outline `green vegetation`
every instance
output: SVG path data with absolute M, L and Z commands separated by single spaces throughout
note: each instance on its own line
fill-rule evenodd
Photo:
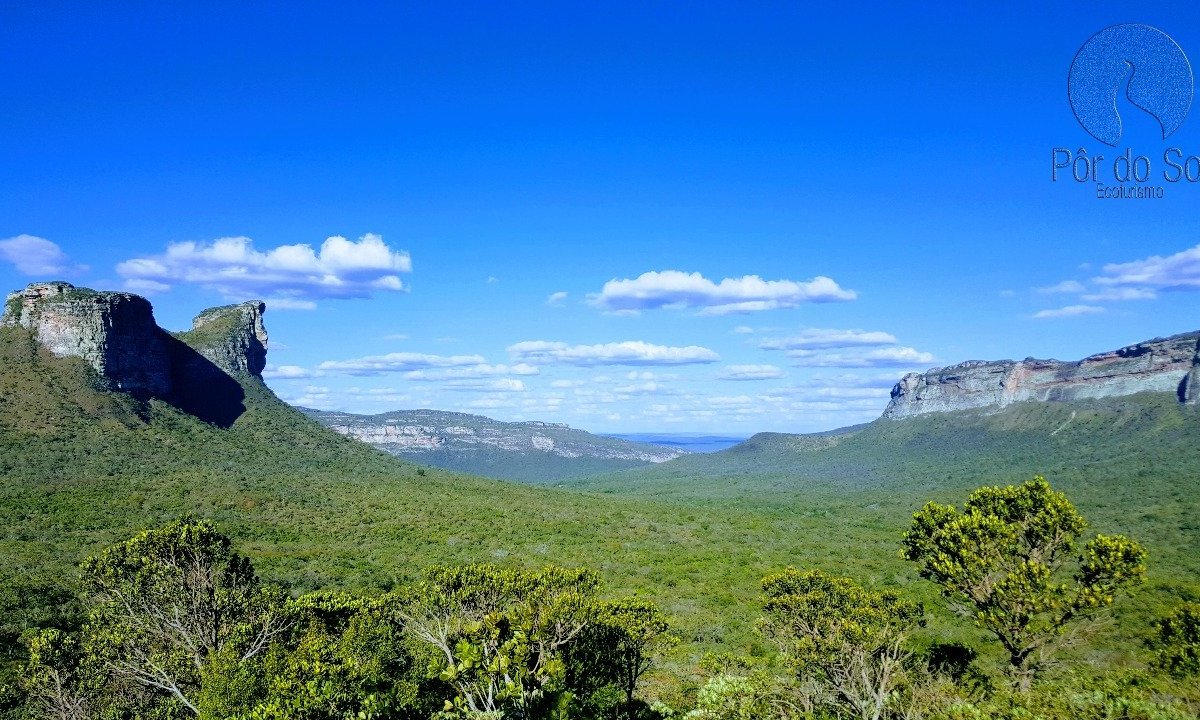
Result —
M 36 628 L 22 634 L 30 654 L 18 671 L 24 701 L 10 709 L 9 717 L 241 720 L 345 720 L 375 718 L 450 720 L 668 720 L 680 715 L 669 705 L 639 698 L 639 681 L 655 652 L 668 646 L 667 623 L 652 603 L 636 599 L 598 601 L 599 578 L 590 570 L 553 567 L 529 570 L 483 565 L 431 568 L 422 581 L 378 595 L 323 591 L 296 597 L 258 579 L 252 564 L 208 521 L 182 518 L 110 547 L 82 563 L 85 616 L 78 629 Z M 686 720 L 836 720 L 996 718 L 1192 718 L 1200 704 L 1200 688 L 1171 679 L 1195 670 L 1174 664 L 1159 676 L 1143 671 L 1095 675 L 1083 665 L 1047 684 L 990 685 L 967 648 L 941 645 L 918 654 L 912 636 L 923 623 L 924 609 L 895 590 L 868 590 L 848 578 L 791 568 L 763 579 L 761 633 L 779 647 L 775 658 L 710 657 L 700 664 L 714 675 L 704 682 L 682 717 Z M 1062 517 L 1061 500 L 1039 480 L 1023 487 L 981 489 L 1032 501 L 1030 516 Z M 1159 639 L 1170 653 L 1194 643 L 1194 610 L 1187 606 L 1159 623 Z
M 912 527 L 904 536 L 905 557 L 921 565 L 921 576 L 938 584 L 960 613 L 974 618 L 977 625 L 994 635 L 1008 654 L 1010 667 L 1023 691 L 1029 686 L 1067 636 L 1067 629 L 1085 622 L 1113 604 L 1116 593 L 1144 578 L 1146 552 L 1135 542 L 1121 536 L 1097 535 L 1086 544 L 1079 558 L 1071 557 L 1074 543 L 1087 523 L 1062 493 L 1054 491 L 1042 477 L 1036 477 L 1020 486 L 984 487 L 972 493 L 960 514 L 955 507 L 930 502 L 914 516 Z M 1067 567 L 1074 559 L 1074 573 L 1068 576 Z
M 845 715 L 863 720 L 880 720 L 902 683 L 910 656 L 906 645 L 913 630 L 922 623 L 924 611 L 920 605 L 904 599 L 894 592 L 875 592 L 864 589 L 848 578 L 833 577 L 818 571 L 800 571 L 791 568 L 763 580 L 766 616 L 763 625 L 768 636 L 775 640 L 798 680 L 809 676 L 826 690 L 832 706 Z
M 605 672 L 629 661 L 617 648 L 643 648 L 646 637 L 634 638 L 624 623 L 612 623 L 614 604 L 594 602 L 597 578 L 591 571 L 554 568 L 528 571 L 482 566 L 431 569 L 424 583 L 372 598 L 322 592 L 291 599 L 279 587 L 261 584 L 252 567 L 209 522 L 184 518 L 117 544 L 83 563 L 88 613 L 77 634 L 48 628 L 25 634 L 31 657 L 21 677 L 32 714 L 57 718 L 127 717 L 250 720 L 261 718 L 447 718 L 507 717 L 516 720 L 566 716 L 567 709 L 597 710 L 593 697 L 609 689 L 620 701 L 598 707 L 629 718 L 645 706 L 632 698 L 635 688 L 618 685 L 619 672 Z M 576 643 L 584 629 L 594 625 L 615 634 L 613 645 Z
M 209 689 L 224 697 L 245 681 L 263 717 L 337 717 L 321 712 L 369 712 L 357 699 L 373 695 L 381 707 L 410 707 L 439 683 L 453 705 L 448 681 L 428 677 L 429 648 L 402 631 L 397 608 L 380 602 L 431 581 L 425 567 L 491 566 L 495 571 L 539 573 L 543 567 L 590 568 L 598 581 L 590 602 L 654 604 L 640 619 L 594 621 L 567 645 L 619 647 L 607 633 L 626 626 L 619 667 L 592 668 L 582 658 L 545 683 L 519 684 L 552 695 L 562 686 L 599 717 L 624 703 L 633 671 L 637 699 L 714 717 L 763 717 L 765 712 L 842 712 L 782 657 L 774 639 L 754 629 L 763 611 L 760 579 L 789 566 L 851 579 L 865 593 L 893 592 L 926 608 L 925 627 L 905 628 L 906 678 L 927 664 L 941 668 L 932 683 L 901 682 L 886 712 L 923 705 L 930 696 L 958 698 L 957 716 L 1102 717 L 1099 708 L 1129 707 L 1129 718 L 1189 695 L 1151 664 L 1160 649 L 1146 646 L 1179 602 L 1200 600 L 1200 459 L 1194 451 L 1200 413 L 1169 398 L 1150 395 L 1066 406 L 1026 404 L 992 415 L 968 413 L 877 423 L 850 432 L 817 437 L 758 436 L 740 448 L 550 489 L 510 484 L 411 465 L 325 430 L 276 399 L 261 383 L 245 382 L 245 410 L 228 429 L 210 425 L 163 402 L 104 392 L 83 362 L 50 357 L 20 328 L 0 328 L 0 648 L 5 653 L 0 702 L 15 703 L 18 671 L 32 654 L 54 668 L 89 651 L 73 641 L 86 620 L 80 561 L 185 513 L 210 519 L 252 563 L 261 586 L 278 586 L 299 614 L 287 631 L 287 648 L 251 657 L 254 673 L 228 658 Z M 1109 626 L 1061 652 L 1028 694 L 1012 693 L 976 678 L 1001 678 L 1009 656 L 974 625 L 957 619 L 899 552 L 899 540 L 925 502 L 957 502 L 984 482 L 1019 483 L 1044 472 L 1098 528 L 1138 539 L 1149 555 L 1137 602 L 1115 603 Z M 37 645 L 19 641 L 34 627 L 50 630 Z M 634 627 L 643 620 L 647 636 L 635 642 Z M 519 642 L 505 650 L 527 657 Z M 702 663 L 709 652 L 727 660 Z
M 672 457 L 673 451 L 668 448 L 597 435 L 562 425 L 537 422 L 502 422 L 478 415 L 424 409 L 399 411 L 368 415 L 298 408 L 308 416 L 326 426 L 348 427 L 361 438 L 365 432 L 375 447 L 401 458 L 442 469 L 537 485 L 556 485 L 564 481 L 650 465 L 649 457 Z M 416 446 L 412 445 L 413 436 L 405 436 L 392 443 L 379 431 L 398 426 L 416 428 L 428 443 Z M 543 443 L 541 450 L 534 444 L 534 438 Z
M 1200 674 L 1200 602 L 1185 602 L 1178 606 L 1168 615 L 1155 622 L 1156 634 L 1151 643 L 1157 650 L 1155 665 L 1177 676 L 1186 677 Z

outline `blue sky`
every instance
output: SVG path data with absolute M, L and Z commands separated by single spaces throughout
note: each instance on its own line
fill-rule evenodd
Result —
M 1200 56 L 1200 13 L 1193 3 L 978 3 L 926 12 L 773 4 L 412 4 L 392 10 L 337 4 L 122 4 L 120 9 L 85 3 L 17 2 L 0 5 L 0 284 L 11 289 L 55 276 L 100 289 L 130 289 L 152 298 L 160 325 L 182 330 L 202 307 L 259 296 L 269 301 L 270 385 L 292 403 L 365 412 L 424 407 L 560 422 L 602 432 L 813 431 L 874 419 L 902 373 L 965 360 L 1033 356 L 1069 359 L 1200 326 L 1200 183 L 1168 184 L 1161 200 L 1096 199 L 1094 184 L 1050 179 L 1052 148 L 1086 149 L 1111 159 L 1127 147 L 1160 163 L 1165 147 L 1200 156 L 1200 110 L 1165 142 L 1151 117 L 1118 101 L 1126 133 L 1117 151 L 1091 138 L 1074 119 L 1066 94 L 1067 69 L 1080 45 L 1099 29 L 1122 21 L 1151 24 L 1172 36 L 1195 62 Z

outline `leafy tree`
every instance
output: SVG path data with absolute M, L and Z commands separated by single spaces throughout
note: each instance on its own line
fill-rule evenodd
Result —
M 1154 622 L 1156 635 L 1152 642 L 1157 651 L 1155 661 L 1155 665 L 1177 676 L 1182 677 L 1200 674 L 1200 602 L 1187 602 L 1179 605 L 1168 615 Z
M 219 533 L 209 521 L 184 518 L 116 545 L 83 562 L 84 585 L 93 605 L 84 633 L 85 649 L 112 678 L 131 681 L 155 694 L 164 694 L 196 716 L 203 714 L 201 687 L 204 680 L 248 671 L 246 666 L 293 624 L 286 614 L 286 596 L 278 589 L 260 584 L 248 559 L 232 551 L 229 538 Z M 249 692 L 255 676 L 242 677 L 241 690 Z
M 895 592 L 866 590 L 848 578 L 834 577 L 819 571 L 800 571 L 791 568 L 763 580 L 766 615 L 760 624 L 766 635 L 775 641 L 799 675 L 814 673 L 828 685 L 838 705 L 856 717 L 866 720 L 880 720 L 904 676 L 904 664 L 911 654 L 904 646 L 910 632 L 923 623 L 923 608 L 918 604 L 903 599 Z
M 81 674 L 78 669 L 81 664 L 80 650 L 76 638 L 57 629 L 44 629 L 30 632 L 25 638 L 29 653 L 29 659 L 23 681 L 27 695 L 27 708 L 41 717 L 57 720 L 86 720 L 92 716 L 92 697 L 81 678 Z
M 775 715 L 771 702 L 768 684 L 762 676 L 719 674 L 707 680 L 697 693 L 696 707 L 684 715 L 684 720 L 761 720 Z
M 651 666 L 656 652 L 679 641 L 668 633 L 669 626 L 665 617 L 653 602 L 635 597 L 614 601 L 599 601 L 588 609 L 588 622 L 585 628 L 565 652 L 567 686 L 581 702 L 603 695 L 605 690 L 612 688 L 619 692 L 619 712 L 626 716 L 635 714 L 635 695 L 638 683 Z
M 363 598 L 340 592 L 322 592 L 303 596 L 290 604 L 295 626 L 283 642 L 275 643 L 262 660 L 262 683 L 266 688 L 253 709 L 233 715 L 238 720 L 310 720 L 418 716 L 427 719 L 437 707 L 419 707 L 421 690 L 403 632 L 389 606 L 388 598 Z M 226 692 L 226 683 L 205 683 L 204 692 L 218 697 L 238 694 Z
M 494 716 L 498 713 L 515 720 L 550 715 L 560 710 L 569 699 L 562 691 L 565 669 L 561 655 L 566 646 L 575 639 L 587 624 L 587 609 L 599 583 L 594 571 L 548 567 L 540 571 L 501 568 L 485 564 L 451 568 L 435 568 L 427 572 L 427 579 L 405 594 L 398 611 L 409 634 L 437 651 L 434 667 L 440 679 L 452 685 L 457 695 L 446 705 L 448 715 Z
M 1018 687 L 1027 691 L 1034 678 L 1069 636 L 1066 631 L 1079 627 L 1111 604 L 1119 591 L 1144 578 L 1146 553 L 1139 544 L 1123 536 L 1097 535 L 1075 555 L 1073 546 L 1087 524 L 1069 501 L 1039 476 L 1019 486 L 983 487 L 971 494 L 961 512 L 952 506 L 929 502 L 915 517 L 903 540 L 905 558 L 919 564 L 921 576 L 940 585 L 943 593 L 954 606 L 996 637 L 1009 655 L 1009 663 Z

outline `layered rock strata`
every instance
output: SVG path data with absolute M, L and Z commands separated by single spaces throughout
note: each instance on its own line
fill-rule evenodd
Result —
M 1020 401 L 1064 401 L 1122 396 L 1142 392 L 1167 392 L 1176 394 L 1181 402 L 1200 405 L 1200 331 L 1142 342 L 1072 362 L 1028 358 L 1021 361 L 970 361 L 926 372 L 906 374 L 894 387 L 884 417 L 901 418 L 930 413 L 986 407 L 1001 408 Z

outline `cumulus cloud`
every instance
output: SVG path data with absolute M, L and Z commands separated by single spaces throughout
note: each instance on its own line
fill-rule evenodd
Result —
M 785 338 L 766 339 L 760 343 L 759 348 L 777 350 L 820 349 L 895 345 L 898 338 L 886 332 L 854 330 L 826 329 L 805 329 L 797 335 Z
M 652 344 L 640 341 L 628 341 L 589 345 L 572 345 L 562 342 L 538 341 L 525 341 L 509 346 L 508 351 L 514 359 L 534 363 L 556 363 L 583 366 L 614 365 L 680 365 L 717 362 L 721 358 L 710 349 L 698 346 L 673 347 Z
M 1089 315 L 1100 314 L 1106 312 L 1103 307 L 1088 305 L 1070 305 L 1063 308 L 1042 310 L 1032 316 L 1037 319 L 1054 319 L 1074 317 Z
M 1135 288 L 1147 291 L 1152 289 L 1200 291 L 1200 245 L 1165 257 L 1156 255 L 1143 259 L 1125 263 L 1106 264 L 1103 268 L 1103 274 L 1092 281 L 1099 285 L 1117 288 Z
M 725 315 L 795 307 L 803 303 L 847 301 L 857 298 L 856 292 L 843 289 L 831 278 L 819 276 L 808 281 L 764 280 L 755 274 L 713 282 L 699 273 L 688 273 L 675 270 L 647 272 L 634 279 L 613 279 L 604 284 L 600 293 L 589 296 L 589 303 L 604 310 L 622 313 L 634 313 L 649 309 L 670 308 L 675 309 L 694 308 L 704 315 Z
M 171 286 L 166 284 L 151 280 L 138 279 L 129 279 L 124 282 L 124 288 L 130 292 L 137 293 L 144 295 L 153 295 L 165 292 L 170 290 Z
M 364 376 L 427 370 L 433 368 L 444 368 L 487 365 L 484 357 L 477 355 L 467 355 L 445 356 L 421 353 L 401 352 L 375 356 L 368 356 L 355 359 L 335 361 L 326 361 L 319 364 L 319 370 L 324 371 Z
M 74 276 L 88 271 L 88 266 L 72 263 L 67 255 L 56 243 L 40 237 L 26 234 L 0 240 L 0 258 L 14 265 L 20 273 L 30 276 L 41 276 L 46 280 L 51 276 Z
M 547 297 L 546 302 L 547 305 L 556 306 L 560 305 L 568 298 L 568 293 L 564 291 L 559 291 L 551 294 Z
M 862 368 L 895 367 L 909 367 L 928 364 L 934 361 L 934 355 L 919 351 L 911 347 L 896 346 L 853 351 L 818 352 L 814 350 L 798 349 L 789 351 L 788 355 L 796 360 L 795 365 L 805 367 Z
M 296 365 L 283 365 L 281 366 L 268 366 L 263 373 L 263 377 L 269 379 L 303 379 L 316 377 L 317 373 Z
M 255 297 L 267 298 L 275 308 L 310 309 L 316 299 L 369 297 L 375 293 L 400 291 L 406 288 L 399 275 L 413 270 L 408 252 L 392 250 L 379 235 L 365 234 L 357 242 L 338 236 L 328 237 L 316 251 L 308 244 L 283 245 L 266 251 L 256 250 L 251 239 L 244 237 L 220 238 L 209 243 L 183 242 L 170 244 L 163 254 L 135 258 L 119 263 L 116 268 L 129 288 L 154 287 L 160 292 L 182 283 L 209 287 L 232 299 Z
M 784 371 L 773 365 L 766 364 L 758 365 L 750 364 L 748 365 L 732 365 L 725 368 L 718 378 L 723 380 L 746 381 L 776 379 L 785 377 Z

